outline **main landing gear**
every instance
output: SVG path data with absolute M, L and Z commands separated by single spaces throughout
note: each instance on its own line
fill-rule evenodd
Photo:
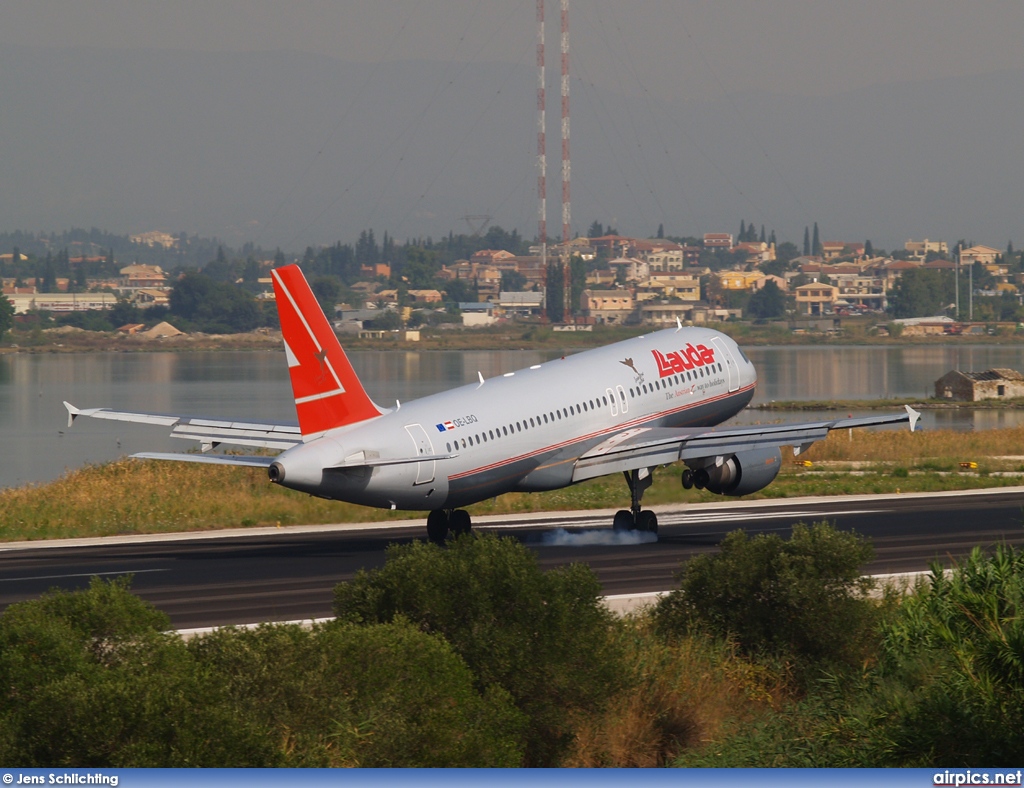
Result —
M 429 540 L 436 544 L 443 544 L 450 533 L 457 536 L 471 532 L 471 519 L 469 513 L 460 509 L 452 510 L 434 510 L 429 513 L 427 519 L 427 535 Z
M 658 530 L 658 524 L 656 514 L 649 510 L 642 510 L 640 502 L 644 492 L 653 482 L 653 476 L 650 469 L 639 469 L 623 473 L 631 493 L 631 509 L 617 511 L 613 520 L 613 529 L 617 531 L 637 530 L 657 534 Z

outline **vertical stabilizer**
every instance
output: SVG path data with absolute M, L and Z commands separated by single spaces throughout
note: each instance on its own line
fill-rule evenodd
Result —
M 381 411 L 368 397 L 299 267 L 295 264 L 272 270 L 273 283 L 300 429 L 304 438 L 317 435 L 334 428 L 367 420 L 380 415 Z

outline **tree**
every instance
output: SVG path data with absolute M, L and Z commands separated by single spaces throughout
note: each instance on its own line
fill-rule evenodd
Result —
M 586 237 L 591 238 L 603 237 L 605 235 L 603 224 L 595 220 L 590 226 Z
M 516 540 L 488 535 L 468 535 L 451 540 L 445 548 L 427 542 L 389 545 L 384 568 L 360 572 L 353 580 L 336 586 L 334 608 L 339 620 L 361 624 L 387 623 L 403 616 L 425 632 L 442 635 L 473 670 L 482 689 L 503 688 L 529 720 L 526 736 L 527 765 L 554 766 L 573 735 L 574 718 L 600 710 L 626 677 L 620 646 L 611 636 L 611 616 L 600 602 L 601 588 L 592 570 L 581 563 L 542 572 L 534 554 Z
M 545 301 L 547 318 L 550 322 L 557 323 L 565 322 L 564 300 L 565 289 L 564 284 L 564 266 L 560 263 L 548 262 L 545 274 Z
M 656 238 L 660 239 L 664 239 L 664 230 L 663 223 L 659 223 L 657 231 Z
M 760 534 L 750 538 L 743 529 L 727 534 L 718 553 L 701 555 L 683 564 L 679 589 L 663 597 L 654 611 L 658 630 L 670 636 L 702 627 L 721 637 L 733 637 L 743 653 L 794 657 L 805 666 L 824 663 L 860 664 L 875 617 L 875 606 L 864 596 L 874 583 L 862 575 L 861 566 L 872 558 L 873 549 L 867 540 L 855 534 L 839 531 L 824 522 L 810 526 L 796 524 L 788 541 L 775 534 Z
M 776 249 L 776 259 L 787 265 L 790 261 L 799 256 L 799 252 L 795 244 L 787 241 L 778 245 Z
M 10 330 L 13 324 L 14 308 L 13 304 L 0 292 L 0 340 L 2 340 L 5 333 Z
M 332 276 L 320 276 L 313 279 L 310 283 L 310 287 L 325 314 L 329 316 L 334 316 L 336 307 L 341 291 L 341 284 L 337 278 Z
M 811 253 L 811 244 L 810 239 L 809 228 L 805 225 L 805 229 L 803 241 L 803 256 L 809 256 Z
M 503 270 L 501 273 L 501 280 L 500 289 L 504 292 L 515 292 L 524 290 L 527 282 L 526 278 L 521 272 L 510 270 Z
M 864 248 L 864 256 L 870 258 L 874 257 L 874 250 L 873 245 L 870 239 L 865 241 Z
M 817 222 L 815 221 L 813 231 L 812 254 L 819 257 L 822 253 L 822 249 Z
M 889 309 L 894 318 L 920 317 L 941 314 L 956 300 L 954 275 L 952 271 L 929 269 L 911 269 L 904 272 L 896 282 L 890 294 Z
M 466 303 L 478 301 L 478 294 L 475 286 L 466 279 L 455 279 L 448 282 L 445 288 L 446 301 L 451 304 Z
M 756 319 L 765 320 L 784 316 L 786 299 L 785 294 L 774 281 L 768 280 L 763 287 L 752 295 L 747 305 L 747 313 Z
M 108 313 L 109 322 L 114 329 L 126 325 L 140 322 L 140 309 L 126 298 L 120 297 Z
M 573 255 L 570 261 L 570 290 L 569 305 L 570 315 L 574 315 L 580 310 L 582 294 L 586 287 L 586 280 L 587 272 L 586 265 L 581 256 L 577 255 Z

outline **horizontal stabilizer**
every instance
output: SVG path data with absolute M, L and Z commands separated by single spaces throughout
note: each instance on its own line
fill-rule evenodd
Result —
M 64 401 L 68 414 L 68 427 L 79 417 L 172 427 L 171 437 L 198 441 L 204 449 L 222 444 L 284 450 L 301 443 L 302 439 L 298 426 L 293 424 L 275 424 L 214 419 L 170 414 L 158 414 L 116 411 L 106 408 L 80 409 Z
M 144 452 L 131 455 L 133 459 L 172 461 L 225 465 L 257 467 L 269 467 L 277 457 L 263 456 L 246 456 L 202 454 L 168 453 Z

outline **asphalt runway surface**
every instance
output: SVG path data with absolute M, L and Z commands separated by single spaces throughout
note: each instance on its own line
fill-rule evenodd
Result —
M 332 588 L 361 570 L 384 565 L 386 545 L 425 537 L 423 520 L 408 525 L 313 527 L 155 537 L 115 537 L 104 539 L 0 546 L 0 607 L 37 596 L 51 588 L 73 589 L 86 587 L 91 576 L 110 578 L 133 573 L 133 590 L 168 614 L 175 628 L 307 619 L 331 616 Z M 675 588 L 674 574 L 688 557 L 714 550 L 726 533 L 738 528 L 786 535 L 794 523 L 826 521 L 871 538 L 877 557 L 866 569 L 871 575 L 924 571 L 934 559 L 949 565 L 976 546 L 989 547 L 1002 541 L 1024 545 L 1024 487 L 991 491 L 893 496 L 865 496 L 745 502 L 727 500 L 711 505 L 656 507 L 661 530 L 656 541 L 610 545 L 618 536 L 610 530 L 611 513 L 572 513 L 477 519 L 473 527 L 519 538 L 535 552 L 543 569 L 574 562 L 587 562 L 599 577 L 607 595 L 636 594 Z

